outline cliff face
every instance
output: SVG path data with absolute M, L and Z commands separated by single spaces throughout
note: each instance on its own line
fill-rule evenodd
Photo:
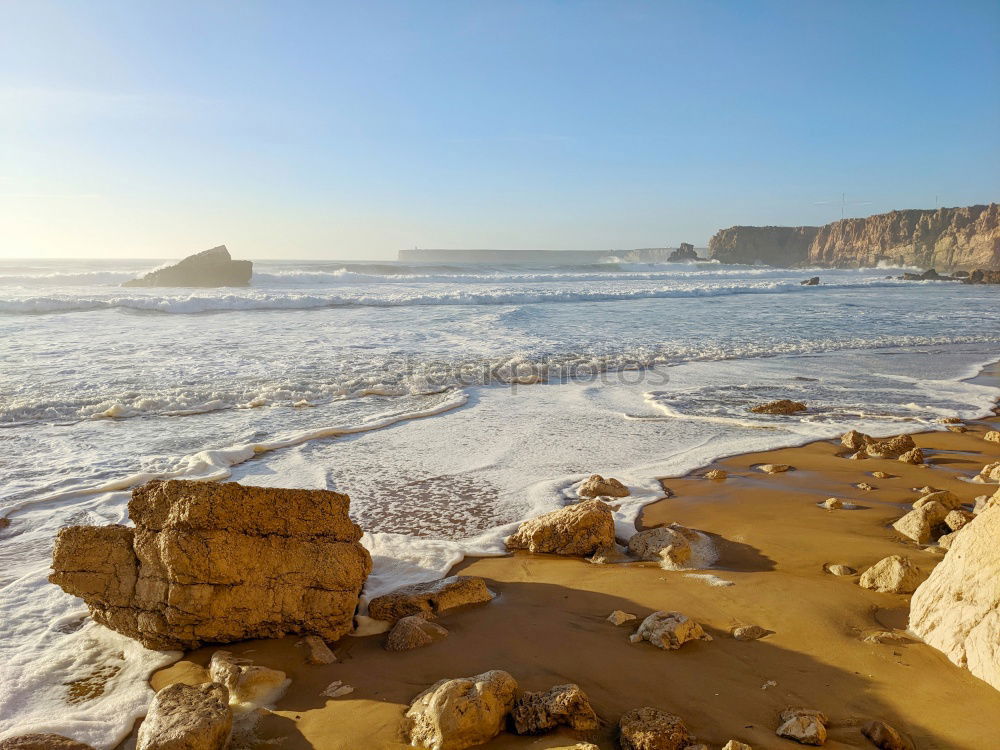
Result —
M 883 262 L 945 271 L 1000 268 L 1000 205 L 994 204 L 969 207 L 898 211 L 857 219 L 846 219 L 819 227 L 734 227 L 717 232 L 710 242 L 710 256 L 726 263 L 762 263 L 779 266 L 867 267 Z

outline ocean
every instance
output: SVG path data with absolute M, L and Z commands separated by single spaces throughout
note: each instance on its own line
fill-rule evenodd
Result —
M 128 489 L 151 478 L 176 477 L 237 481 L 257 485 L 334 489 L 348 494 L 376 566 L 364 593 L 371 597 L 403 583 L 439 577 L 466 554 L 503 554 L 502 540 L 519 521 L 570 502 L 573 485 L 593 472 L 617 477 L 633 489 L 615 515 L 623 532 L 631 528 L 643 504 L 662 496 L 657 479 L 685 474 L 719 457 L 834 437 L 851 428 L 879 435 L 940 428 L 942 416 L 977 417 L 990 412 L 1000 390 L 970 379 L 1000 355 L 1000 288 L 894 279 L 903 269 L 781 269 L 701 263 L 648 265 L 520 266 L 321 261 L 257 261 L 252 286 L 245 289 L 122 289 L 119 284 L 157 265 L 148 261 L 1 261 L 0 274 L 0 516 L 10 524 L 0 529 L 0 733 L 50 730 L 109 748 L 126 736 L 151 699 L 147 676 L 180 654 L 153 652 L 88 620 L 82 603 L 46 581 L 53 537 L 63 525 L 127 523 Z M 747 406 L 779 397 L 806 402 L 810 411 L 794 418 L 750 414 Z M 80 680 L 102 685 L 97 691 L 69 691 Z M 798 283 L 813 274 L 822 277 L 818 287 Z

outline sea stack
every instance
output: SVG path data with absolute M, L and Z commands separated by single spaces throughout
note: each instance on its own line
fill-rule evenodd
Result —
M 174 265 L 154 270 L 138 278 L 125 282 L 122 286 L 129 287 L 216 287 L 249 286 L 252 274 L 252 261 L 232 260 L 227 247 L 223 245 L 188 256 Z

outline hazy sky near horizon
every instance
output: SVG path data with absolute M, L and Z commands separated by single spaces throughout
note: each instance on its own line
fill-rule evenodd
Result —
M 517 2 L 510 0 L 336 3 L 290 2 L 0 2 L 0 257 L 177 257 L 224 242 L 242 258 L 393 258 L 401 247 L 600 249 L 706 243 L 716 229 L 737 224 L 819 224 L 840 218 L 840 193 L 847 192 L 847 215 L 1000 201 L 1000 2 L 858 1 Z

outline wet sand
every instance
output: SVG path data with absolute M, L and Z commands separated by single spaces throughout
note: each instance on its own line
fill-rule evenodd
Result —
M 604 725 L 589 737 L 562 730 L 532 738 L 503 733 L 483 748 L 553 749 L 584 739 L 615 749 L 615 726 L 622 712 L 648 704 L 680 715 L 699 740 L 715 748 L 734 738 L 758 748 L 802 747 L 774 735 L 778 712 L 789 705 L 820 709 L 830 717 L 828 748 L 873 747 L 859 732 L 866 720 L 881 718 L 910 735 L 920 750 L 994 748 L 1000 719 L 1000 693 L 920 642 L 877 644 L 861 640 L 872 632 L 905 630 L 909 597 L 868 591 L 857 586 L 857 576 L 839 577 L 825 572 L 824 564 L 841 563 L 861 571 L 888 554 L 906 554 L 927 572 L 941 557 L 941 552 L 916 546 L 887 527 L 920 495 L 911 489 L 926 485 L 950 490 L 967 502 L 997 487 L 966 482 L 987 462 L 1000 460 L 1000 446 L 981 438 L 1000 418 L 967 423 L 968 433 L 932 432 L 912 436 L 928 457 L 925 466 L 912 466 L 893 460 L 844 458 L 839 441 L 820 441 L 801 447 L 729 457 L 684 478 L 664 481 L 674 495 L 645 508 L 640 525 L 649 528 L 675 521 L 716 536 L 722 555 L 710 573 L 735 585 L 723 587 L 648 563 L 598 565 L 579 559 L 521 553 L 501 558 L 467 559 L 451 572 L 485 577 L 498 596 L 491 604 L 446 614 L 438 621 L 450 631 L 449 637 L 426 648 L 394 654 L 382 649 L 383 636 L 344 639 L 333 645 L 340 662 L 327 666 L 308 666 L 295 638 L 247 642 L 225 647 L 262 665 L 282 669 L 293 679 L 288 692 L 258 725 L 259 747 L 352 750 L 407 747 L 396 734 L 402 716 L 412 698 L 435 681 L 499 668 L 510 672 L 524 689 L 535 690 L 574 681 L 588 694 Z M 627 640 L 638 621 L 617 628 L 604 620 L 616 608 L 643 617 L 656 609 L 679 610 L 701 623 L 715 640 L 689 643 L 673 653 Z M 204 648 L 153 677 L 157 688 L 177 679 L 199 682 L 214 648 Z M 728 633 L 736 624 L 757 624 L 776 632 L 757 642 L 737 642 Z M 328 700 L 319 694 L 334 679 L 354 686 L 353 694 Z M 829 511 L 816 506 L 829 496 L 856 503 L 858 509 Z M 764 463 L 790 464 L 794 470 L 768 476 L 751 467 Z M 730 473 L 725 481 L 706 480 L 700 475 L 715 467 Z M 893 476 L 876 480 L 870 473 L 881 470 Z M 871 483 L 871 492 L 855 487 L 858 482 Z

